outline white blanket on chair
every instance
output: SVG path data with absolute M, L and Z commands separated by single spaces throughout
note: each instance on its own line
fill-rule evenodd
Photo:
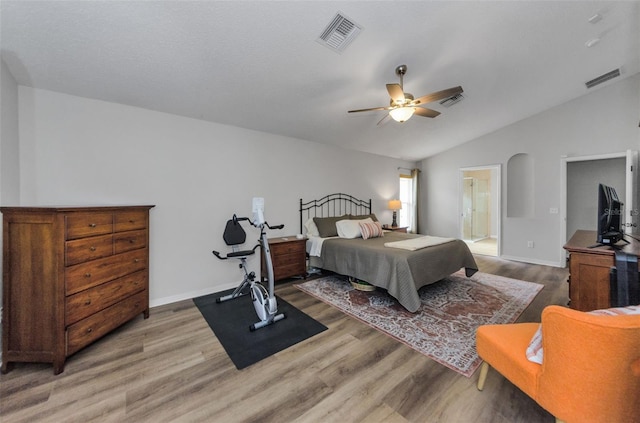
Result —
M 383 245 L 386 247 L 395 248 L 408 250 L 413 251 L 424 248 L 451 242 L 456 240 L 453 238 L 447 238 L 432 236 L 423 236 L 421 237 L 413 238 L 405 240 L 400 241 L 388 242 Z

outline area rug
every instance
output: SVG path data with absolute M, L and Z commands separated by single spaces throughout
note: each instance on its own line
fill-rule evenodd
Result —
M 194 298 L 194 302 L 233 362 L 238 369 L 242 369 L 315 335 L 328 328 L 277 296 L 278 312 L 285 314 L 286 318 L 275 323 L 252 332 L 249 327 L 259 320 L 249 294 L 226 302 L 216 303 L 216 298 L 232 292 L 232 289 L 222 292 Z
M 336 275 L 321 278 L 295 285 L 301 290 L 390 336 L 464 376 L 470 377 L 481 363 L 475 347 L 476 330 L 480 325 L 509 323 L 514 322 L 542 289 L 544 285 L 477 272 L 472 278 L 468 278 L 460 271 L 438 282 L 419 289 L 422 305 L 416 313 L 410 313 L 384 290 L 365 292 L 354 289 L 345 277 Z

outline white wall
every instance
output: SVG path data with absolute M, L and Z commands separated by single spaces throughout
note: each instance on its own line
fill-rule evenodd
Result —
M 19 202 L 19 140 L 18 99 L 18 84 L 9 71 L 4 61 L 0 59 L 0 204 L 7 202 L 15 203 Z M 2 285 L 2 281 L 0 279 L 0 307 L 2 307 L 3 290 L 1 289 Z M 0 246 L 2 243 L 2 234 L 0 230 Z M 0 260 L 0 274 L 2 274 L 2 263 Z
M 563 206 L 560 202 L 560 169 L 561 157 L 623 152 L 628 149 L 640 150 L 638 121 L 640 116 L 640 73 L 618 82 L 601 88 L 582 97 L 558 106 L 457 147 L 422 161 L 423 179 L 421 194 L 424 199 L 420 214 L 421 226 L 427 233 L 443 236 L 458 236 L 458 199 L 459 193 L 458 168 L 497 164 L 502 164 L 502 249 L 503 257 L 535 263 L 563 266 L 560 218 Z M 531 218 L 507 218 L 506 164 L 509 158 L 518 153 L 529 153 L 534 159 L 534 209 Z M 549 208 L 560 208 L 560 214 L 549 214 Z M 534 241 L 535 248 L 526 248 L 529 240 Z
M 242 279 L 236 262 L 218 261 L 210 250 L 228 251 L 221 237 L 225 223 L 234 213 L 250 215 L 252 196 L 265 197 L 266 219 L 272 224 L 285 223 L 285 230 L 272 232 L 273 236 L 299 233 L 298 198 L 313 199 L 335 192 L 345 192 L 364 199 L 372 198 L 374 210 L 381 220 L 391 220 L 391 212 L 385 210 L 387 200 L 398 195 L 398 167 L 416 167 L 414 163 L 172 115 L 21 86 L 19 90 L 20 114 L 20 185 L 21 205 L 156 204 L 151 211 L 150 254 L 150 294 L 152 306 L 232 287 Z M 259 262 L 255 259 L 249 263 L 255 269 L 259 268 Z
M 18 113 L 18 88 L 17 83 L 9 71 L 4 61 L 0 59 L 0 205 L 3 200 L 14 202 L 19 200 L 19 152 Z

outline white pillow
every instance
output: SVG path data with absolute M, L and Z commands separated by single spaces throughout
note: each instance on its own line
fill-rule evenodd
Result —
M 338 234 L 339 238 L 347 238 L 351 239 L 361 237 L 362 235 L 360 227 L 360 222 L 369 222 L 373 223 L 373 220 L 370 218 L 362 220 L 341 220 L 336 222 L 336 227 Z
M 317 227 L 313 219 L 314 218 L 310 218 L 305 222 L 304 226 L 306 230 L 306 235 L 308 236 L 312 236 L 319 237 L 320 235 Z

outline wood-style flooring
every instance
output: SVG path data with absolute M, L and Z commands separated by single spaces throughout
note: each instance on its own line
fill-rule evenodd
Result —
M 501 422 L 552 423 L 554 418 L 495 371 L 490 371 L 484 390 L 480 393 L 475 386 L 479 372 L 466 378 L 368 326 L 301 292 L 290 282 L 277 284 L 276 294 L 330 328 L 326 331 L 243 370 L 237 370 L 191 300 L 153 308 L 149 320 L 137 318 L 68 359 L 63 373 L 55 377 L 49 364 L 15 364 L 13 370 L 0 377 L 0 422 L 11 422 L 368 422 L 475 422 Z M 507 261 L 491 257 L 476 256 L 481 271 L 544 284 L 544 288 L 523 314 L 519 321 L 539 321 L 541 311 L 547 304 L 566 304 L 568 270 Z

